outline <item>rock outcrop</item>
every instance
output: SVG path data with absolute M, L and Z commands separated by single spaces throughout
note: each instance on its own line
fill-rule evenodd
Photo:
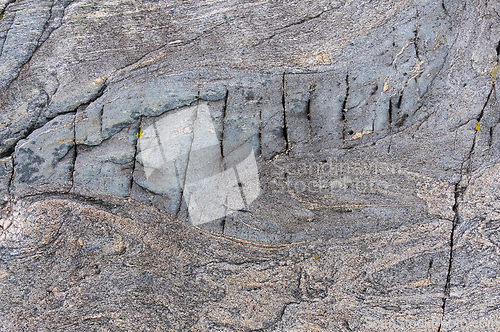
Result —
M 143 331 L 441 331 L 498 330 L 499 318 L 499 215 L 500 115 L 496 79 L 500 50 L 500 4 L 494 1 L 430 0 L 323 1 L 214 1 L 0 0 L 0 218 L 0 331 L 86 331 L 90 330 Z

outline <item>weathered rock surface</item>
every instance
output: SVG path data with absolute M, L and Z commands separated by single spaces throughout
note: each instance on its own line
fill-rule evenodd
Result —
M 0 209 L 0 331 L 84 330 L 253 331 L 458 331 L 499 329 L 499 215 L 500 115 L 496 79 L 500 50 L 500 3 L 489 1 L 419 1 L 407 0 L 246 2 L 4 0 L 0 2 Z

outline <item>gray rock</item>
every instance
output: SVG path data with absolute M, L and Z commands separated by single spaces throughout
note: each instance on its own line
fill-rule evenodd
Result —
M 21 140 L 16 146 L 14 162 L 14 178 L 12 182 L 11 192 L 16 196 L 29 195 L 46 192 L 68 192 L 72 185 L 72 177 L 74 165 L 75 150 L 74 135 L 74 128 L 75 114 L 66 114 L 58 117 L 47 123 L 45 126 L 34 131 L 25 140 Z
M 102 125 L 103 105 L 104 101 L 100 98 L 86 106 L 81 106 L 77 109 L 75 128 L 76 144 L 83 144 L 91 146 L 98 145 L 103 141 L 102 134 Z
M 76 193 L 90 196 L 98 194 L 104 194 L 122 197 L 129 197 L 130 193 L 135 160 L 137 134 L 139 131 L 139 121 L 123 129 L 118 133 L 112 137 L 102 142 L 100 145 L 93 147 L 82 145 L 77 146 L 77 154 L 75 163 L 74 180 L 72 191 Z
M 4 205 L 5 203 L 9 201 L 10 195 L 10 183 L 12 179 L 13 173 L 13 161 L 11 157 L 0 159 L 0 205 Z
M 0 44 L 3 48 L 0 61 L 7 65 L 1 90 L 0 151 L 0 195 L 4 198 L 0 226 L 0 331 L 119 329 L 124 330 L 224 331 L 382 331 L 398 330 L 435 331 L 497 330 L 498 286 L 498 198 L 499 132 L 498 76 L 500 28 L 500 3 L 489 1 L 322 1 L 250 2 L 123 1 L 118 5 L 107 1 L 0 1 Z
M 27 0 L 23 1 L 6 1 L 1 9 L 2 15 L 0 26 L 0 73 L 0 88 L 7 86 L 12 80 L 18 76 L 19 70 L 32 56 L 35 51 L 48 37 L 52 31 L 60 26 L 65 8 L 74 0 L 50 0 L 34 1 Z
M 9 87 L 10 89 L 0 93 L 2 100 L 4 115 L 0 121 L 0 155 L 8 155 L 12 153 L 17 142 L 27 136 L 35 129 L 45 124 L 48 121 L 42 116 L 43 110 L 57 89 L 58 84 L 55 72 L 49 68 L 35 68 L 36 73 L 29 78 L 23 77 L 25 80 L 14 81 Z

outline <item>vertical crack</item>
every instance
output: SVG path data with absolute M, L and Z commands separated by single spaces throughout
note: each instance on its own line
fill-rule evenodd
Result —
M 246 210 L 248 211 L 249 207 L 248 201 L 247 201 L 244 190 L 243 189 L 243 184 L 239 175 L 239 173 L 236 167 L 237 166 L 233 166 L 233 170 L 235 174 L 237 182 L 244 205 Z
M 428 268 L 427 277 L 429 280 L 430 281 L 432 274 L 433 262 L 433 258 L 431 258 L 429 264 Z
M 345 81 L 346 85 L 345 97 L 342 105 L 341 118 L 341 119 L 343 123 L 342 135 L 342 139 L 345 140 L 347 127 L 347 121 L 345 115 L 345 114 L 347 111 L 347 103 L 349 95 L 349 88 L 350 90 L 349 81 L 349 76 L 347 73 Z
M 309 95 L 309 97 L 307 101 L 306 108 L 306 113 L 309 129 L 308 141 L 312 141 L 312 131 L 311 114 L 310 106 L 311 104 L 311 95 Z
M 37 41 L 37 48 L 49 37 L 45 35 L 48 30 L 50 26 L 51 20 L 53 17 L 53 9 L 55 2 L 56 1 L 53 1 L 50 6 L 49 11 L 49 17 L 45 23 L 41 33 Z M 50 31 L 49 34 L 50 36 Z
M 222 226 L 221 233 L 221 234 L 225 234 L 226 219 L 227 217 L 227 208 L 226 208 L 226 212 L 224 217 L 223 218 L 221 222 L 221 228 Z M 227 197 L 226 199 L 226 205 L 227 207 Z
M 226 89 L 226 93 L 224 99 L 224 104 L 222 118 L 222 128 L 220 145 L 221 161 L 223 164 L 224 160 L 224 151 L 223 146 L 224 142 L 225 126 L 226 116 L 228 101 L 229 89 Z
M 262 137 L 262 108 L 259 108 L 259 130 L 258 134 L 259 146 L 260 154 L 262 157 L 263 152 Z
M 477 119 L 477 125 L 473 140 L 472 145 L 465 159 L 462 164 L 460 177 L 458 181 L 455 185 L 454 194 L 454 206 L 453 204 L 454 217 L 452 223 L 452 227 L 449 244 L 450 246 L 450 252 L 446 282 L 444 290 L 444 295 L 442 301 L 442 321 L 444 318 L 447 300 L 449 299 L 451 288 L 451 274 L 453 266 L 454 239 L 456 228 L 460 222 L 460 203 L 463 199 L 463 196 L 468 186 L 468 179 L 472 172 L 473 160 L 477 139 L 477 135 L 484 112 L 490 100 L 494 87 L 493 85 L 488 95 L 485 103 Z M 437 331 L 440 332 L 442 325 L 440 324 Z M 464 184 L 464 177 L 468 177 Z
M 417 25 L 414 31 L 414 45 L 416 58 L 417 58 L 420 63 L 421 61 L 419 50 L 419 44 L 418 27 L 418 23 L 417 21 Z
M 142 120 L 143 116 L 141 115 L 139 118 L 139 126 L 138 130 L 136 134 L 136 137 L 134 149 L 134 156 L 132 162 L 131 178 L 130 182 L 129 191 L 129 196 L 133 195 L 132 194 L 132 189 L 134 181 L 134 176 L 136 168 L 137 159 L 138 151 L 138 142 L 142 135 Z
M 392 142 L 392 129 L 393 113 L 393 109 L 392 98 L 390 98 L 389 101 L 388 113 L 389 131 L 389 137 L 390 135 L 388 150 L 387 152 L 390 153 Z
M 450 253 L 447 272 L 445 288 L 444 289 L 444 295 L 442 299 L 442 317 L 437 332 L 440 332 L 442 327 L 442 320 L 444 319 L 446 307 L 447 300 L 450 296 L 451 284 L 451 273 L 453 265 L 454 238 L 457 225 L 458 225 L 460 216 L 459 215 L 459 203 L 466 188 L 466 187 L 461 186 L 462 174 L 459 180 L 455 185 L 454 194 L 454 206 L 453 204 L 454 217 L 452 223 L 452 227 L 449 244 L 450 246 Z
M 285 150 L 284 152 L 288 153 L 290 149 L 290 145 L 289 140 L 288 133 L 287 116 L 285 92 L 286 90 L 285 72 L 283 72 L 282 81 L 282 99 L 283 119 L 283 134 L 285 141 Z
M 187 159 L 181 187 L 179 203 L 178 208 L 176 214 L 176 218 L 178 218 L 181 211 L 183 199 L 184 199 L 184 193 L 186 189 L 186 183 L 188 172 L 191 155 L 192 150 L 194 141 L 194 137 L 196 128 L 195 128 L 197 120 L 198 120 L 198 110 L 200 98 L 199 97 L 199 93 L 198 91 L 198 95 L 196 107 L 195 117 L 193 121 L 193 128 L 191 140 L 189 150 L 187 155 Z M 189 202 L 187 202 L 187 205 L 189 209 Z
M 489 130 L 489 137 L 488 144 L 489 148 L 491 148 L 493 143 L 493 133 L 494 127 L 490 127 Z
M 401 92 L 401 94 L 399 96 L 398 100 L 396 104 L 396 107 L 399 111 L 401 108 L 402 100 L 403 96 L 403 92 Z
M 73 136 L 74 147 L 74 151 L 72 163 L 73 167 L 72 171 L 71 180 L 72 181 L 71 186 L 68 192 L 70 192 L 73 190 L 75 182 L 75 175 L 76 167 L 77 153 L 78 147 L 77 149 L 76 134 L 77 116 L 78 112 L 75 112 L 73 124 L 73 132 L 74 138 Z
M 12 183 L 14 179 L 14 159 L 15 157 L 13 153 L 12 156 L 10 163 L 11 163 L 11 168 L 10 175 L 7 187 L 7 191 L 12 201 L 13 197 L 11 188 L 12 184 Z
M 445 4 L 445 0 L 442 0 L 442 1 L 441 5 L 444 12 L 446 16 L 451 17 L 447 8 Z

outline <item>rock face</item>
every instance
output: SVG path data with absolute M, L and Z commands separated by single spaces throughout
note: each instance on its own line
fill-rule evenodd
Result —
M 210 1 L 0 0 L 0 280 L 0 331 L 104 330 L 117 331 L 440 331 L 499 330 L 499 297 L 500 113 L 496 80 L 500 50 L 500 3 L 493 1 L 417 1 L 411 0 L 214 2 Z

